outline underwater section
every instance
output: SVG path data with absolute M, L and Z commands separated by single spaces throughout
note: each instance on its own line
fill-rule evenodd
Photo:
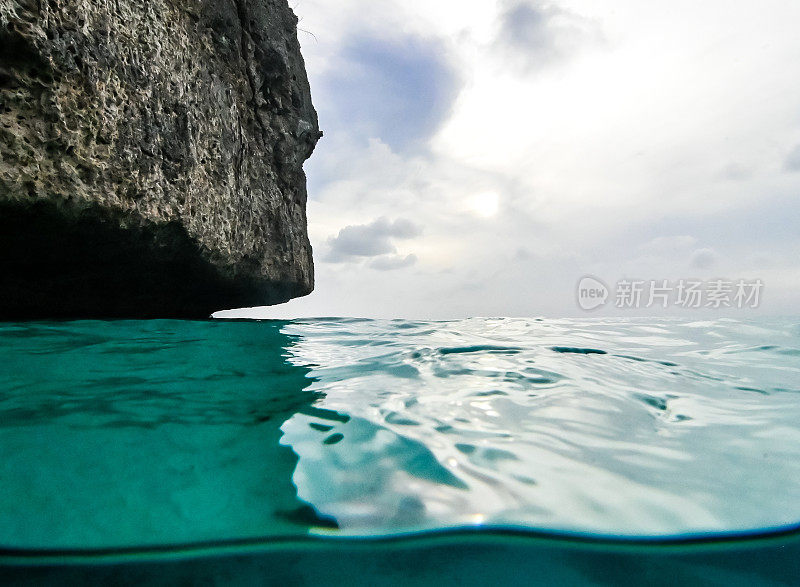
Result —
M 310 524 L 333 525 L 330 520 L 317 519 L 312 508 L 297 498 L 292 476 L 298 457 L 280 442 L 282 423 L 298 411 L 310 407 L 318 396 L 309 386 L 308 369 L 287 362 L 284 357 L 293 340 L 278 323 L 153 321 L 82 322 L 0 324 L 0 492 L 0 546 L 27 549 L 78 549 L 143 547 L 304 533 Z

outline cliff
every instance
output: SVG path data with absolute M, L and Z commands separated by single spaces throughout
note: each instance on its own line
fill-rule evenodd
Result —
M 306 188 L 302 166 L 321 137 L 296 34 L 297 19 L 285 0 L 0 0 L 0 319 L 99 317 L 205 317 L 217 309 L 279 303 L 313 290 L 313 263 L 306 227 Z

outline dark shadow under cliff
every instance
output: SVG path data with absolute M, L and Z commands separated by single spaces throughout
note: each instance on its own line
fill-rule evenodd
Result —
M 93 204 L 57 205 L 49 201 L 19 203 L 5 201 L 0 206 L 0 320 L 79 318 L 205 318 L 219 309 L 279 303 L 306 293 L 301 286 L 285 282 L 276 283 L 223 273 L 207 260 L 200 247 L 179 223 L 148 223 Z

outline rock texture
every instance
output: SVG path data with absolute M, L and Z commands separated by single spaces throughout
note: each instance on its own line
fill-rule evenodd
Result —
M 302 167 L 320 136 L 296 33 L 297 20 L 285 0 L 0 0 L 0 318 L 101 317 L 205 317 L 217 309 L 279 303 L 313 290 L 313 263 L 306 227 L 306 189 Z

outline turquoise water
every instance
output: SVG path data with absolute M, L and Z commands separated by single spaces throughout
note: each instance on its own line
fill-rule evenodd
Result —
M 570 583 L 616 584 L 637 575 L 658 583 L 685 582 L 790 584 L 800 570 L 795 527 L 800 519 L 800 320 L 567 320 L 477 319 L 441 322 L 322 319 L 281 322 L 96 321 L 0 324 L 0 579 L 95 580 L 115 574 L 167 582 L 213 577 L 219 582 L 324 582 L 325 578 L 360 583 L 443 580 L 524 582 L 531 576 Z

